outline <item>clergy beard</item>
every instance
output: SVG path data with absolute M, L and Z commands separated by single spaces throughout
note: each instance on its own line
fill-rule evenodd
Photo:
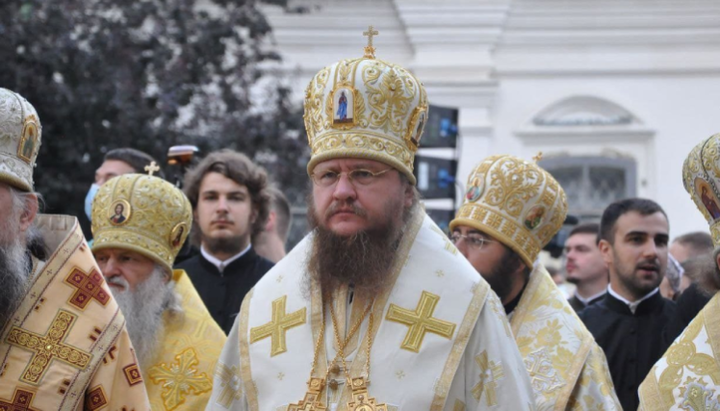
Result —
M 352 285 L 357 293 L 377 294 L 387 286 L 397 253 L 397 250 L 408 223 L 416 208 L 415 201 L 411 207 L 403 208 L 402 202 L 389 202 L 385 210 L 386 221 L 376 224 L 373 229 L 364 230 L 348 236 L 339 235 L 329 229 L 318 219 L 312 198 L 309 198 L 308 217 L 310 227 L 315 230 L 308 264 L 306 287 L 308 292 L 312 283 L 319 284 L 324 295 L 331 295 L 342 285 Z M 358 216 L 365 216 L 366 212 L 350 202 L 346 207 L 351 207 Z M 333 214 L 335 209 L 344 204 L 334 203 L 326 212 L 325 219 Z
M 164 279 L 165 274 L 161 268 L 156 268 L 149 278 L 136 286 L 135 290 L 130 290 L 129 285 L 123 277 L 118 276 L 107 279 L 108 283 L 122 286 L 124 290 L 119 292 L 111 286 L 111 290 L 126 320 L 126 324 L 129 335 L 141 365 L 150 366 L 160 342 L 159 338 L 164 331 L 163 314 L 167 309 L 179 310 L 177 303 L 178 298 L 174 292 L 172 282 L 165 284 Z
M 488 283 L 500 300 L 504 302 L 512 290 L 513 284 L 516 279 L 513 274 L 523 262 L 518 255 L 508 248 L 504 246 L 504 255 L 494 268 L 489 273 L 481 273 L 483 277 Z
M 246 247 L 248 242 L 245 241 L 245 236 L 238 236 L 215 238 L 208 237 L 202 234 L 201 239 L 202 244 L 209 253 L 214 255 L 219 254 L 235 255 L 241 252 L 244 243 Z
M 21 302 L 27 288 L 29 275 L 28 258 L 25 245 L 19 235 L 20 231 L 20 220 L 17 213 L 22 212 L 21 208 L 15 207 L 14 211 L 0 229 L 0 330 L 4 327 Z

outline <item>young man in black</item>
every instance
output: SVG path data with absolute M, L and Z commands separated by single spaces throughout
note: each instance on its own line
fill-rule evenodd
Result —
M 633 411 L 639 407 L 637 389 L 653 365 L 663 354 L 676 335 L 668 335 L 666 325 L 675 314 L 676 308 L 674 302 L 664 299 L 659 292 L 659 285 L 665 274 L 668 259 L 669 225 L 666 214 L 657 203 L 646 199 L 627 199 L 613 203 L 604 211 L 600 226 L 600 240 L 598 245 L 610 273 L 610 284 L 604 300 L 585 309 L 580 316 L 606 354 L 617 395 L 624 409 Z

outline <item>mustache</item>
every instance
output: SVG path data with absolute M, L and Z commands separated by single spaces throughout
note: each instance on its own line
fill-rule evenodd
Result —
M 367 212 L 363 209 L 353 202 L 334 201 L 328 208 L 325 213 L 325 218 L 328 219 L 337 214 L 341 212 L 351 212 L 356 215 L 360 217 L 367 217 Z
M 637 264 L 635 269 L 652 270 L 657 271 L 659 272 L 661 267 L 660 266 L 660 262 L 655 259 L 651 260 L 646 260 Z
M 128 291 L 129 289 L 129 284 L 125 278 L 121 276 L 117 275 L 106 279 L 107 283 L 121 287 L 123 291 Z

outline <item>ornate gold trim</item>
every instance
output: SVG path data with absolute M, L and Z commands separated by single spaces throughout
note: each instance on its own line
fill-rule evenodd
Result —
M 463 356 L 473 330 L 481 312 L 486 304 L 488 292 L 490 287 L 484 280 L 480 279 L 459 329 L 452 348 L 436 388 L 436 393 L 429 411 L 442 411 L 446 401 L 448 393 L 460 361 Z
M 238 328 L 239 338 L 239 347 L 241 362 L 241 376 L 245 391 L 245 393 L 248 403 L 249 410 L 258 411 L 259 409 L 257 391 L 252 379 L 251 359 L 249 352 L 249 311 L 254 289 L 251 289 L 246 295 L 241 306 Z

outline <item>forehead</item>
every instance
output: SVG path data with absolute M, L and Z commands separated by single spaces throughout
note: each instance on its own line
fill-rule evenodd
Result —
M 631 211 L 620 216 L 617 221 L 615 226 L 617 234 L 621 235 L 621 236 L 631 232 L 641 232 L 653 236 L 661 234 L 668 235 L 669 231 L 669 226 L 668 221 L 664 214 L 660 212 L 647 215 L 643 215 L 636 211 Z
M 200 193 L 209 191 L 220 192 L 239 192 L 248 193 L 248 189 L 245 185 L 239 184 L 233 180 L 217 172 L 208 172 L 203 178 L 200 185 Z
M 597 234 L 589 233 L 576 233 L 571 236 L 566 240 L 566 244 L 590 244 L 595 245 L 597 238 Z
M 135 172 L 134 168 L 127 163 L 123 161 L 117 160 L 105 160 L 102 164 L 96 171 L 98 173 L 112 174 L 116 174 L 120 175 Z
M 345 158 L 341 159 L 335 159 L 329 160 L 319 163 L 315 166 L 315 170 L 348 170 L 364 168 L 373 170 L 387 168 L 388 166 L 381 162 L 368 159 L 360 159 Z
M 134 257 L 141 260 L 146 260 L 150 261 L 151 260 L 142 254 L 135 251 L 117 247 L 113 247 L 111 248 L 105 248 L 98 250 L 93 250 L 93 254 L 97 257 L 103 256 L 104 257 L 114 256 L 117 257 L 121 256 Z

